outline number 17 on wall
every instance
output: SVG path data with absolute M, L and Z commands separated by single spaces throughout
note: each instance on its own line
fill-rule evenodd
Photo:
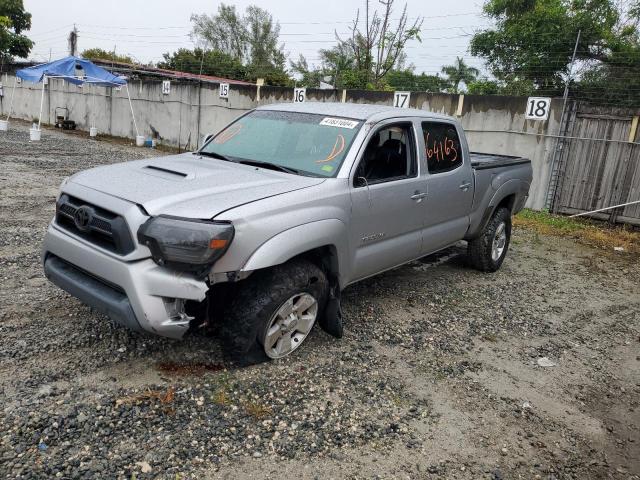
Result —
M 396 91 L 394 94 L 393 106 L 400 108 L 409 108 L 410 100 L 410 92 Z

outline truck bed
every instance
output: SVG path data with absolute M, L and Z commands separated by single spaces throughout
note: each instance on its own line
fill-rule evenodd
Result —
M 500 155 L 483 153 L 471 152 L 470 156 L 471 160 L 471 165 L 474 169 L 478 170 L 496 168 L 524 164 L 532 162 L 529 159 L 522 157 L 504 155 Z

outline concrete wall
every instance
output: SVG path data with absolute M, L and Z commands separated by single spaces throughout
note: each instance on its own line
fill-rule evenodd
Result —
M 559 99 L 553 99 L 549 121 L 543 122 L 525 120 L 526 97 L 466 96 L 462 99 L 458 95 L 417 93 L 411 95 L 411 107 L 457 116 L 465 128 L 472 151 L 523 156 L 533 159 L 534 177 L 528 207 L 538 209 L 544 208 L 547 186 L 549 181 L 551 154 L 556 145 L 554 135 L 558 134 L 562 103 Z M 128 86 L 140 134 L 147 136 L 157 133 L 164 143 L 193 149 L 205 134 L 216 132 L 243 113 L 262 104 L 293 101 L 293 88 L 261 87 L 259 100 L 256 86 L 232 85 L 228 99 L 219 98 L 217 84 L 182 81 L 172 81 L 170 95 L 162 95 L 162 81 L 134 80 Z M 132 138 L 136 135 L 125 87 L 121 89 L 85 86 L 81 88 L 58 79 L 51 79 L 45 89 L 43 123 L 54 124 L 56 107 L 68 107 L 70 119 L 75 120 L 79 129 L 88 130 L 94 123 L 99 133 Z M 30 120 L 39 115 L 42 84 L 23 83 L 16 88 L 13 109 L 15 117 Z M 346 91 L 346 102 L 392 105 L 393 92 Z M 342 101 L 343 92 L 330 90 L 307 90 L 307 101 Z M 4 86 L 4 97 L 0 98 L 0 113 L 4 115 L 8 113 L 14 77 L 5 73 L 1 79 Z

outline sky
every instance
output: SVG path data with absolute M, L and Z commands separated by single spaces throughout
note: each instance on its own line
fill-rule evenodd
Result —
M 142 63 L 159 62 L 163 53 L 194 46 L 189 34 L 191 30 L 191 13 L 215 13 L 220 2 L 212 0 L 108 0 L 104 2 L 93 2 L 85 0 L 24 0 L 25 7 L 32 15 L 32 27 L 28 35 L 35 43 L 31 58 L 38 61 L 60 58 L 68 54 L 67 37 L 74 24 L 79 31 L 78 52 L 88 48 L 97 47 L 127 55 Z M 489 21 L 481 16 L 482 0 L 406 0 L 410 19 L 424 17 L 421 35 L 422 42 L 412 41 L 406 48 L 407 64 L 414 64 L 416 72 L 438 73 L 443 65 L 453 63 L 456 56 L 464 57 L 468 64 L 481 68 L 483 64 L 482 60 L 473 58 L 468 52 L 469 41 L 474 31 L 489 25 Z M 241 12 L 251 3 L 268 10 L 281 26 L 281 41 L 290 59 L 297 59 L 299 54 L 304 54 L 311 66 L 318 63 L 317 50 L 335 45 L 334 31 L 346 35 L 358 8 L 362 8 L 365 0 L 226 0 L 226 4 L 234 4 Z M 399 17 L 405 0 L 396 0 L 394 19 Z M 379 5 L 376 0 L 371 0 L 371 6 Z

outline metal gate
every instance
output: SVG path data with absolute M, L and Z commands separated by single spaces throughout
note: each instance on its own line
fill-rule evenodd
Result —
M 638 112 L 627 109 L 591 106 L 583 104 L 572 104 L 567 116 L 566 136 L 559 139 L 560 153 L 552 205 L 552 211 L 560 213 L 575 214 L 640 200 L 640 143 L 638 143 Z M 640 203 L 590 215 L 596 218 L 616 222 L 640 225 Z

